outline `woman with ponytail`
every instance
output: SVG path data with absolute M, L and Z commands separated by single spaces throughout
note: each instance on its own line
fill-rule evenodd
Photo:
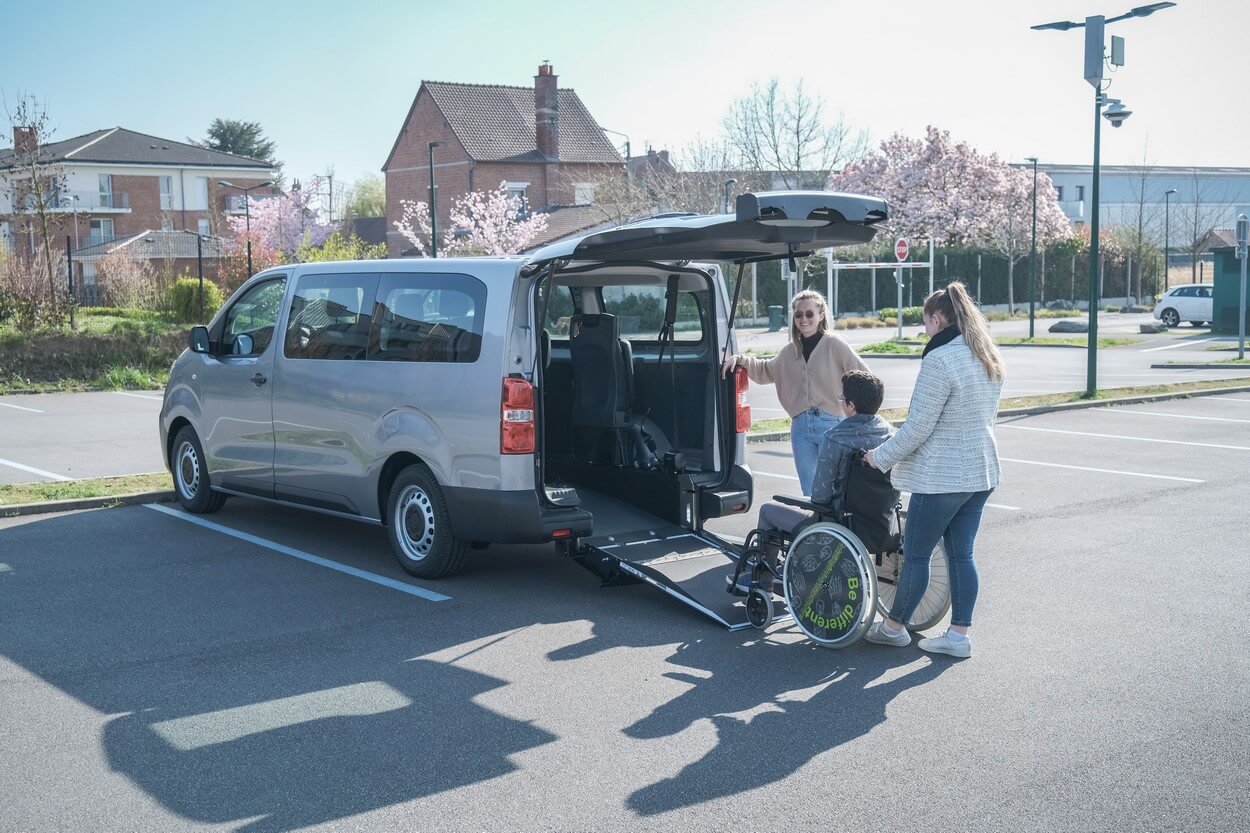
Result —
M 993 430 L 1004 374 L 1003 360 L 989 333 L 988 323 L 960 281 L 927 296 L 923 309 L 924 326 L 929 337 L 905 422 L 896 435 L 866 455 L 866 461 L 880 470 L 889 471 L 895 487 L 910 492 L 904 543 L 905 558 L 888 618 L 874 625 L 865 637 L 873 642 L 902 647 L 912 641 L 903 623 L 908 621 L 928 586 L 931 556 L 939 540 L 944 541 L 951 583 L 952 613 L 949 629 L 938 637 L 921 639 L 918 644 L 923 650 L 961 657 L 972 656 L 968 634 L 978 590 L 978 577 L 972 551 L 984 506 L 1001 477 Z
M 737 354 L 726 357 L 721 375 L 726 375 L 736 366 L 745 366 L 750 380 L 758 384 L 775 384 L 779 402 L 791 419 L 791 446 L 801 489 L 804 495 L 810 495 L 818 455 L 825 433 L 841 421 L 842 377 L 851 370 L 867 371 L 867 367 L 857 353 L 844 339 L 832 333 L 825 299 L 818 291 L 804 290 L 795 295 L 791 302 L 791 340 L 774 358 L 765 360 Z

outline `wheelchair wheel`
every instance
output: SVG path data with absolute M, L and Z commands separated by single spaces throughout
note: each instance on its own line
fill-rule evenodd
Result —
M 748 619 L 751 625 L 758 629 L 764 629 L 771 623 L 774 617 L 774 604 L 771 593 L 766 592 L 758 587 L 753 587 L 746 598 L 746 611 Z
M 877 582 L 871 559 L 860 539 L 844 526 L 829 522 L 818 522 L 803 529 L 794 539 L 786 555 L 783 573 L 784 595 L 795 622 L 801 631 L 818 644 L 833 648 L 847 647 L 859 640 L 872 622 L 876 602 Z
M 951 604 L 949 565 L 943 543 L 940 539 L 930 562 L 930 580 L 927 588 L 911 617 L 905 625 L 908 630 L 914 631 L 925 630 L 939 624 L 950 610 Z M 887 617 L 896 595 L 898 578 L 901 573 L 905 555 L 899 551 L 877 556 L 876 574 L 878 588 L 877 609 L 883 617 Z

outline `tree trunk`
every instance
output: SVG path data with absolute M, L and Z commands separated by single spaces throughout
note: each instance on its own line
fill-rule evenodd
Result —
M 1014 269 L 1015 259 L 1008 257 L 1008 300 L 1009 314 L 1014 314 L 1015 310 L 1014 303 Z

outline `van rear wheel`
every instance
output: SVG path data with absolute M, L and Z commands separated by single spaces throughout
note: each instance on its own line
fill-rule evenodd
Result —
M 433 579 L 450 575 L 463 568 L 468 542 L 454 539 L 445 499 L 434 477 L 423 465 L 411 465 L 399 473 L 391 488 L 388 501 L 388 531 L 395 555 L 402 567 L 411 574 L 420 578 Z

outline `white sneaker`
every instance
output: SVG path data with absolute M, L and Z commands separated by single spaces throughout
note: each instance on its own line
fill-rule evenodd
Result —
M 925 651 L 933 653 L 941 653 L 960 658 L 969 658 L 972 654 L 971 640 L 967 637 L 953 639 L 949 630 L 937 637 L 923 638 L 919 640 L 918 647 Z
M 883 620 L 874 624 L 865 635 L 865 639 L 874 643 L 900 647 L 908 646 L 911 642 L 911 636 L 905 628 L 894 634 L 886 633 Z

